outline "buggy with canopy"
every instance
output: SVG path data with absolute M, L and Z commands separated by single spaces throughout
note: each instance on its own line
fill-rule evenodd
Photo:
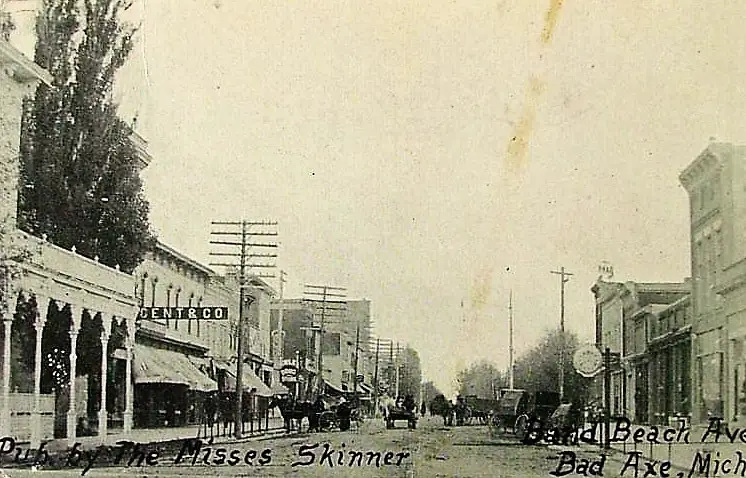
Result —
M 526 433 L 530 422 L 538 422 L 543 428 L 552 414 L 560 404 L 560 395 L 555 392 L 541 391 L 531 392 L 521 389 L 503 389 L 494 414 L 490 422 L 490 426 L 496 428 L 500 427 L 504 429 L 511 428 L 514 434 L 523 437 Z

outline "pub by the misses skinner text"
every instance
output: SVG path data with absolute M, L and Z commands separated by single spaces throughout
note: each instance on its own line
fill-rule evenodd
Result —
M 382 468 L 403 466 L 412 458 L 408 450 L 355 450 L 347 448 L 345 443 L 335 446 L 328 442 L 303 444 L 298 447 L 296 455 L 290 463 L 277 463 L 271 447 L 257 449 L 253 448 L 240 448 L 240 444 L 213 446 L 211 442 L 196 438 L 182 440 L 177 454 L 168 456 L 152 444 L 144 444 L 131 441 L 120 441 L 113 447 L 101 446 L 88 450 L 82 449 L 80 443 L 76 443 L 67 453 L 57 456 L 48 453 L 43 443 L 37 450 L 19 447 L 12 437 L 2 437 L 0 441 L 0 458 L 21 465 L 56 468 L 80 468 L 83 476 L 96 465 L 105 466 L 134 467 L 154 467 L 165 464 L 187 466 L 253 466 L 288 465 L 292 468 L 301 468 L 315 466 L 332 468 L 336 467 L 357 468 L 365 467 Z

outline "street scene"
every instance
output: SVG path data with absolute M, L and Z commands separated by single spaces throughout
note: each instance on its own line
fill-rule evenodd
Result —
M 746 8 L 736 2 L 704 6 L 695 1 L 579 4 L 559 0 L 482 2 L 250 2 L 246 0 L 0 0 L 0 476 L 151 476 L 652 477 L 746 476 L 746 163 L 743 18 Z
M 163 457 L 157 466 L 137 466 L 136 461 L 131 467 L 94 464 L 84 476 L 125 476 L 130 473 L 151 476 L 332 476 L 475 476 L 484 477 L 499 476 L 532 477 L 547 476 L 548 471 L 556 467 L 556 454 L 544 447 L 525 447 L 509 435 L 490 440 L 485 427 L 464 427 L 444 428 L 441 419 L 425 417 L 415 431 L 402 427 L 387 431 L 381 421 L 363 423 L 360 428 L 348 433 L 325 432 L 313 435 L 302 435 L 265 440 L 213 445 L 213 454 L 221 447 L 241 451 L 241 463 L 230 466 L 227 460 L 220 465 L 212 462 L 208 465 L 203 462 L 204 447 L 196 463 L 192 463 L 192 456 L 180 457 L 181 447 L 163 448 Z M 65 468 L 47 472 L 51 476 L 80 476 L 83 467 L 75 469 Z M 5 472 L 10 476 L 36 476 L 35 471 L 10 469 Z M 244 463 L 245 454 L 257 451 L 257 457 L 251 467 Z M 260 456 L 266 450 L 271 450 L 270 458 L 262 462 Z M 384 462 L 387 451 L 394 454 L 388 465 Z M 367 452 L 382 454 L 368 461 Z M 126 463 L 130 456 L 126 453 L 121 462 Z M 362 458 L 357 457 L 358 452 L 364 453 Z M 339 451 L 343 452 L 341 463 Z

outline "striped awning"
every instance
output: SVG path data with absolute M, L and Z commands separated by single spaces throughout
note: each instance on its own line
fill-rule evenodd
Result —
M 269 397 L 273 396 L 272 390 L 253 372 L 248 364 L 245 364 L 242 370 L 242 388 L 246 391 L 253 391 L 257 396 Z M 226 391 L 236 391 L 237 364 L 229 364 L 215 360 L 215 366 L 226 371 L 226 378 L 225 383 Z
M 327 393 L 340 396 L 346 392 L 340 384 L 334 383 L 330 380 L 324 379 L 325 388 Z
M 147 346 L 140 344 L 135 344 L 133 362 L 133 372 L 136 384 L 159 384 L 157 383 L 184 385 L 195 391 L 209 392 L 217 390 L 217 383 L 198 369 L 185 354 L 163 349 Z

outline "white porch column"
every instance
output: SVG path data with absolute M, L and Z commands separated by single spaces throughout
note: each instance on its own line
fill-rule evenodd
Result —
M 43 330 L 46 322 L 50 298 L 36 294 L 37 308 L 34 326 L 36 334 L 34 372 L 34 404 L 32 420 L 30 446 L 37 449 L 40 445 L 41 439 L 41 378 L 42 356 L 42 342 Z
M 5 304 L 0 304 L 0 317 L 2 318 L 4 327 L 3 358 L 2 397 L 2 409 L 0 409 L 0 436 L 9 436 L 11 431 L 10 422 L 10 390 L 11 368 L 11 342 L 12 324 L 17 296 L 10 287 L 5 292 Z
M 133 351 L 135 340 L 135 317 L 127 317 L 126 320 L 127 327 L 126 352 L 125 385 L 125 401 L 124 422 L 123 427 L 125 433 L 129 433 L 132 429 L 133 421 L 134 388 L 132 381 L 132 367 Z
M 82 310 L 78 305 L 69 304 L 72 325 L 69 331 L 70 343 L 69 366 L 69 405 L 67 415 L 67 438 L 70 445 L 74 445 L 76 438 L 77 421 L 76 378 L 77 352 L 77 340 L 81 322 L 82 322 Z
M 107 435 L 108 427 L 107 398 L 107 392 L 108 354 L 108 343 L 111 331 L 112 319 L 108 314 L 101 312 L 103 330 L 101 333 L 100 340 L 102 349 L 101 358 L 101 375 L 100 406 L 98 417 L 98 431 L 102 444 L 104 443 Z

